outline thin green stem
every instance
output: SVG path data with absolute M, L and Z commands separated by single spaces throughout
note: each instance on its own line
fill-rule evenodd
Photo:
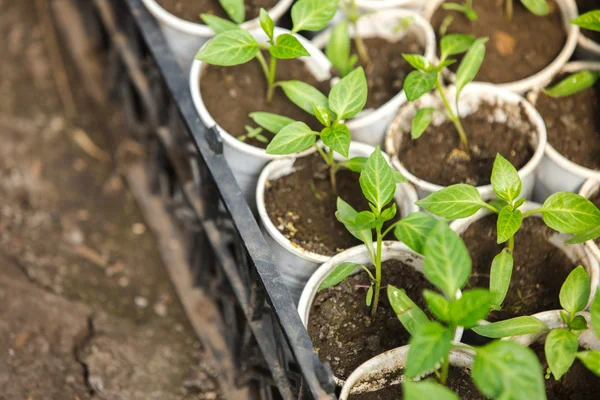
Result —
M 381 269 L 382 247 L 382 239 L 381 228 L 379 225 L 376 229 L 377 237 L 377 245 L 375 265 L 376 271 L 376 278 L 375 283 L 374 296 L 372 306 L 371 317 L 375 316 L 377 309 L 379 300 L 381 283 Z
M 442 375 L 440 379 L 440 383 L 445 386 L 447 381 L 449 370 L 449 355 L 446 355 L 446 356 L 443 361 L 442 366 Z
M 514 247 L 515 241 L 514 235 L 510 237 L 508 244 L 508 248 L 511 255 L 513 254 Z
M 487 208 L 493 212 L 497 214 L 500 212 L 498 209 L 491 205 L 485 202 L 483 202 L 482 205 Z
M 336 172 L 335 163 L 333 157 L 333 152 L 331 149 L 329 152 L 329 160 L 328 164 L 329 166 L 330 180 L 334 194 L 337 194 Z
M 269 69 L 268 67 L 265 59 L 261 52 L 258 52 L 256 56 L 262 68 L 264 74 L 267 81 L 268 83 L 269 77 Z
M 383 238 L 387 237 L 387 236 L 391 230 L 395 228 L 395 226 L 402 222 L 400 219 L 392 224 L 383 232 L 382 236 Z
M 271 55 L 270 60 L 270 66 L 268 74 L 268 84 L 267 99 L 266 97 L 267 103 L 271 102 L 273 97 L 275 86 L 275 79 L 276 67 L 277 59 Z
M 513 4 L 512 0 L 505 0 L 505 9 L 506 17 L 509 22 L 512 22 L 513 14 Z
M 329 165 L 329 160 L 327 154 L 316 144 L 314 145 L 316 149 L 323 159 L 326 164 Z
M 536 209 L 523 213 L 522 217 L 524 218 L 528 216 L 533 215 L 539 212 L 541 212 L 542 208 L 537 208 L 539 209 Z
M 356 4 L 356 0 L 351 0 L 350 5 L 350 10 L 346 12 L 346 16 L 349 22 L 353 25 L 354 33 L 354 41 L 361 61 L 365 66 L 370 64 L 371 62 L 369 55 L 363 40 L 359 32 L 357 23 L 360 17 Z
M 469 145 L 467 137 L 459 117 L 455 114 L 450 105 L 447 99 L 439 80 L 439 75 L 435 85 L 438 91 L 451 120 L 454 124 L 456 128 L 459 135 L 460 140 L 464 150 L 469 154 Z

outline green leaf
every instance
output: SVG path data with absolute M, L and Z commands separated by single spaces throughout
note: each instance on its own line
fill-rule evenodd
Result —
M 522 182 L 515 167 L 506 159 L 501 155 L 497 153 L 492 170 L 491 181 L 492 187 L 497 197 L 512 204 L 513 201 L 520 195 L 522 188 Z
M 283 81 L 279 82 L 279 85 L 284 91 L 289 100 L 309 114 L 314 115 L 315 109 L 315 105 L 329 110 L 327 97 L 317 89 L 309 84 L 295 80 Z
M 392 205 L 386 209 L 382 211 L 380 219 L 380 221 L 384 221 L 382 222 L 388 221 L 392 219 L 396 216 L 397 210 L 397 208 L 396 203 L 392 202 Z
M 571 23 L 579 26 L 582 28 L 594 31 L 600 31 L 600 10 L 595 10 L 588 12 L 579 16 L 571 21 Z
M 419 254 L 423 254 L 423 248 L 427 237 L 431 231 L 437 224 L 438 220 L 429 214 L 422 212 L 413 212 L 398 222 L 394 231 L 396 238 L 406 244 L 411 249 Z
M 279 155 L 294 154 L 307 149 L 311 146 L 315 144 L 317 133 L 311 130 L 309 126 L 302 122 L 294 122 L 281 129 L 270 142 L 266 149 L 266 154 L 275 154 Z
M 597 336 L 600 337 L 600 294 L 597 292 L 593 301 L 590 308 L 591 320 L 591 324 L 592 328 Z
M 491 308 L 494 295 L 486 289 L 472 289 L 463 292 L 462 297 L 450 303 L 450 315 L 454 323 L 467 329 L 472 327 L 487 316 Z
M 435 69 L 438 71 L 440 71 L 444 68 L 451 65 L 455 64 L 457 61 L 458 60 L 450 59 L 449 60 L 445 60 L 439 63 Z
M 231 66 L 245 63 L 253 59 L 259 51 L 260 46 L 250 34 L 243 30 L 227 30 L 213 37 L 197 54 L 195 59 L 214 65 L 223 66 Z
M 456 100 L 458 103 L 459 96 L 464 87 L 469 83 L 473 81 L 481 66 L 485 55 L 486 50 L 485 43 L 489 40 L 486 38 L 479 38 L 473 43 L 461 62 L 456 73 L 456 80 L 455 84 L 456 88 Z
M 479 192 L 475 187 L 465 184 L 457 184 L 449 186 L 431 194 L 415 203 L 417 205 L 433 214 L 444 218 L 451 219 L 465 218 L 473 215 L 485 205 Z
M 565 97 L 594 86 L 599 77 L 599 73 L 595 71 L 589 71 L 580 71 L 570 75 L 555 85 L 544 90 L 545 94 L 552 97 Z
M 326 108 L 319 106 L 315 104 L 314 107 L 314 114 L 319 121 L 323 126 L 329 127 L 331 124 L 331 117 L 329 112 Z
M 600 225 L 595 228 L 590 229 L 590 230 L 579 233 L 575 235 L 569 240 L 565 243 L 568 244 L 580 244 L 585 242 L 589 240 L 593 240 L 599 237 L 600 237 Z
M 577 353 L 576 356 L 588 369 L 596 375 L 600 377 L 600 351 L 589 350 L 587 351 L 582 351 Z
M 414 378 L 419 376 L 434 369 L 440 361 L 449 354 L 453 333 L 450 329 L 446 328 L 437 322 L 432 321 L 418 327 L 415 334 L 411 336 L 405 371 L 405 375 L 410 378 Z
M 339 165 L 348 169 L 354 172 L 361 172 L 366 164 L 368 158 L 364 157 L 355 157 L 348 160 L 339 163 L 338 166 Z
M 355 220 L 355 224 L 356 228 L 361 230 L 366 229 L 374 229 L 378 225 L 378 221 L 374 214 L 369 211 L 362 211 L 357 214 Z
M 544 222 L 551 228 L 562 233 L 575 234 L 590 230 L 596 228 L 600 225 L 600 210 L 589 200 L 579 195 L 568 192 L 559 192 L 552 195 L 545 201 L 541 210 Z
M 424 312 L 409 298 L 404 289 L 399 289 L 391 285 L 388 285 L 387 290 L 388 299 L 392 307 L 398 318 L 407 331 L 413 336 L 417 334 L 420 327 L 421 327 L 429 322 L 429 320 Z
M 461 238 L 453 231 L 449 227 L 445 221 L 439 221 L 430 233 L 426 240 L 424 248 L 424 273 L 426 277 L 430 282 L 441 290 L 445 295 L 451 299 L 455 298 L 457 290 L 463 287 L 467 281 L 471 273 L 472 266 L 470 257 L 467 249 Z
M 325 50 L 325 54 L 332 64 L 339 72 L 342 77 L 346 76 L 350 71 L 354 64 L 350 65 L 350 46 L 351 40 L 348 31 L 348 22 L 345 20 L 335 25 L 335 26 L 332 30 L 331 35 Z
M 366 103 L 368 90 L 366 78 L 362 67 L 358 67 L 353 71 L 339 81 L 331 90 L 329 94 L 329 108 L 336 113 L 338 120 L 350 118 L 357 114 L 362 110 Z
M 296 33 L 302 30 L 313 31 L 317 31 L 325 28 L 336 12 L 338 4 L 338 0 L 298 0 L 291 9 L 291 14 L 293 25 L 292 32 Z
M 266 130 L 272 133 L 276 134 L 284 128 L 294 122 L 296 122 L 290 118 L 276 114 L 265 112 L 254 112 L 249 114 L 250 118 L 257 124 Z
M 411 135 L 413 139 L 418 139 L 425 131 L 432 121 L 435 110 L 434 108 L 420 108 L 417 112 L 412 122 Z
M 570 330 L 575 331 L 582 331 L 586 329 L 587 329 L 587 322 L 585 318 L 581 315 L 576 315 L 573 319 L 568 325 Z
M 425 289 L 423 292 L 423 296 L 432 314 L 440 321 L 446 323 L 450 321 L 450 304 L 447 299 L 443 296 L 437 293 L 430 290 Z
M 544 377 L 540 363 L 534 351 L 515 342 L 509 341 L 496 341 L 476 349 L 476 355 L 472 371 L 472 378 L 483 395 L 492 399 L 514 400 L 531 399 L 546 400 Z
M 434 87 L 438 77 L 438 72 L 436 71 L 425 72 L 419 71 L 412 71 L 407 76 L 404 82 L 404 88 L 408 101 L 415 101 Z
M 457 394 L 448 388 L 428 378 L 427 380 L 415 382 L 406 379 L 403 384 L 403 396 L 404 400 L 421 400 L 425 399 L 446 400 L 460 400 Z
M 265 33 L 266 33 L 270 40 L 273 40 L 274 26 L 275 26 L 273 21 L 266 10 L 263 8 L 260 9 L 259 17 L 259 21 L 262 28 Z
M 340 264 L 333 269 L 327 277 L 321 284 L 318 289 L 318 291 L 335 286 L 344 280 L 358 268 L 360 268 L 359 264 L 348 262 Z
M 486 337 L 499 339 L 500 338 L 540 333 L 548 330 L 545 324 L 536 318 L 531 316 L 521 316 L 510 319 L 483 325 L 479 325 L 471 329 L 478 334 Z
M 538 16 L 545 16 L 549 14 L 549 8 L 546 0 L 521 0 L 521 3 L 530 11 L 534 14 Z
M 219 0 L 219 3 L 231 19 L 238 24 L 241 24 L 245 19 L 245 15 L 244 0 Z
M 417 54 L 402 54 L 403 58 L 414 68 L 418 70 L 426 72 L 431 70 L 433 66 L 423 55 Z
M 572 270 L 566 279 L 561 288 L 559 296 L 561 307 L 572 315 L 586 308 L 590 295 L 590 287 L 591 283 L 588 274 L 582 266 L 579 266 Z
M 493 303 L 496 306 L 500 307 L 508 291 L 510 283 L 514 262 L 513 257 L 509 250 L 506 248 L 494 257 L 490 271 L 490 290 L 495 296 Z
M 546 339 L 544 348 L 547 362 L 552 373 L 555 379 L 558 380 L 566 373 L 574 361 L 578 350 L 579 345 L 577 336 L 566 328 L 558 328 L 550 331 Z
M 216 16 L 211 14 L 201 14 L 201 18 L 206 25 L 208 26 L 217 34 L 230 30 L 240 30 L 241 28 L 235 23 L 225 19 Z
M 360 240 L 368 247 L 372 247 L 372 232 L 368 229 L 364 230 L 360 230 L 356 228 L 355 223 L 356 217 L 358 214 L 358 212 L 342 199 L 338 197 L 337 202 L 337 210 L 335 215 L 338 220 L 344 224 L 349 233 L 350 233 L 359 240 Z
M 441 60 L 442 61 L 446 60 L 448 56 L 463 53 L 467 51 L 473 44 L 476 38 L 472 35 L 458 34 L 449 34 L 444 36 L 443 36 L 440 42 Z
M 349 150 L 351 139 L 350 132 L 346 125 L 342 124 L 337 124 L 331 127 L 325 127 L 321 132 L 320 136 L 323 143 L 327 146 L 332 150 L 340 154 L 346 158 L 349 156 Z
M 518 199 L 514 204 L 514 207 L 515 209 L 520 207 L 525 203 L 526 199 L 527 198 L 522 198 Z
M 393 177 L 395 183 L 398 184 L 402 183 L 407 182 L 407 179 L 398 171 L 394 169 L 392 169 L 392 173 Z
M 371 306 L 373 297 L 373 286 L 371 285 L 368 290 L 366 296 L 366 306 L 369 307 Z
M 497 243 L 499 244 L 503 243 L 507 241 L 514 236 L 521 226 L 523 217 L 521 211 L 517 210 L 513 210 L 511 206 L 507 205 L 501 209 L 498 215 L 497 224 Z
M 310 54 L 304 47 L 296 37 L 291 34 L 286 33 L 280 35 L 276 38 L 275 45 L 270 47 L 269 51 L 272 56 L 278 59 L 292 59 L 304 56 L 310 56 Z
M 367 161 L 360 175 L 359 182 L 363 193 L 367 200 L 375 206 L 379 212 L 392 200 L 396 190 L 396 185 L 393 176 L 392 169 L 384 158 L 378 145 Z

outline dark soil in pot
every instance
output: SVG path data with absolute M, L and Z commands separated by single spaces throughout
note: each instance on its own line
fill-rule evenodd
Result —
M 592 195 L 590 199 L 596 206 L 596 207 L 600 208 L 600 190 L 597 191 Z M 600 246 L 600 238 L 597 238 L 595 241 L 598 246 Z
M 280 88 L 276 88 L 271 103 L 266 102 L 267 81 L 258 61 L 255 59 L 247 63 L 231 67 L 224 67 L 207 65 L 202 74 L 200 89 L 204 103 L 208 111 L 219 126 L 233 136 L 238 137 L 246 134 L 245 126 L 257 127 L 248 115 L 253 112 L 262 111 L 283 115 L 298 121 L 304 122 L 316 130 L 321 131 L 319 123 L 315 117 L 307 113 L 291 102 Z M 287 80 L 300 80 L 316 87 L 327 95 L 329 89 L 329 82 L 318 82 L 306 67 L 304 62 L 297 59 L 291 60 L 278 60 L 276 81 Z M 254 139 L 248 139 L 244 142 L 257 147 L 266 148 L 267 144 Z M 262 134 L 270 140 L 274 135 L 264 130 Z M 266 53 L 267 60 L 271 57 Z
M 516 235 L 515 239 L 513 272 L 508 292 L 504 302 L 502 310 L 492 312 L 489 317 L 490 321 L 502 320 L 518 316 L 534 314 L 538 312 L 560 308 L 559 295 L 561 286 L 570 272 L 581 263 L 571 261 L 563 251 L 547 241 L 556 232 L 545 226 L 541 218 L 533 217 L 523 219 L 523 225 Z M 505 246 L 497 244 L 496 227 L 497 215 L 489 215 L 471 224 L 461 236 L 464 240 L 473 261 L 473 271 L 469 282 L 469 286 L 488 288 L 490 268 L 493 259 Z
M 424 54 L 424 48 L 413 34 L 408 34 L 400 40 L 395 42 L 380 37 L 363 38 L 371 63 L 367 65 L 361 61 L 360 64 L 364 67 L 368 85 L 368 98 L 365 109 L 375 109 L 381 106 L 387 102 L 402 90 L 405 76 L 413 70 L 413 69 L 402 56 L 403 53 L 410 54 Z M 354 40 L 352 42 L 352 54 L 358 54 Z
M 203 24 L 199 14 L 212 14 L 229 20 L 229 18 L 220 4 L 217 0 L 157 0 L 157 3 L 167 11 L 175 16 L 188 21 Z M 269 11 L 277 2 L 277 0 L 246 0 L 244 3 L 246 20 L 250 20 L 258 17 L 260 8 L 264 8 Z
M 594 10 L 600 9 L 600 3 L 596 0 L 576 0 L 577 5 L 578 9 L 580 15 Z M 593 31 L 585 29 L 581 29 L 581 34 L 599 44 L 600 44 L 600 32 Z
M 448 377 L 447 386 L 458 395 L 460 399 L 467 400 L 482 400 L 486 398 L 478 391 L 467 370 L 450 365 Z M 399 400 L 403 399 L 402 386 L 401 384 L 397 384 L 376 391 L 358 394 L 349 396 L 349 400 Z
M 455 127 L 451 121 L 447 120 L 438 126 L 431 125 L 420 138 L 413 140 L 408 131 L 404 136 L 398 152 L 398 157 L 408 170 L 417 177 L 436 184 L 445 186 L 458 183 L 466 183 L 476 186 L 489 184 L 494 161 L 497 153 L 503 155 L 519 170 L 530 160 L 534 152 L 531 142 L 531 134 L 534 129 L 522 107 L 506 104 L 498 105 L 483 101 L 475 112 L 461 119 L 469 141 L 471 155 L 470 160 L 460 148 L 460 140 Z M 522 121 L 518 123 L 505 123 L 501 117 L 497 123 L 493 117 L 498 114 L 508 115 L 509 121 Z
M 446 33 L 472 34 L 476 37 L 486 37 L 490 39 L 486 47 L 486 55 L 482 66 L 475 80 L 497 84 L 512 82 L 530 77 L 547 67 L 561 52 L 566 42 L 567 36 L 559 8 L 554 1 L 550 0 L 551 13 L 544 17 L 535 16 L 522 5 L 520 1 L 513 1 L 514 12 L 512 22 L 507 21 L 504 11 L 504 2 L 496 0 L 477 0 L 472 3 L 478 17 L 477 21 L 470 22 L 463 13 L 455 11 L 445 10 L 441 7 L 435 12 L 431 21 L 439 41 L 440 36 L 439 31 L 440 27 L 447 15 L 454 18 Z M 456 72 L 459 62 L 449 67 L 452 71 Z
M 265 193 L 265 205 L 270 219 L 281 233 L 288 239 L 302 248 L 318 254 L 332 256 L 346 249 L 362 243 L 348 232 L 343 224 L 338 221 L 335 216 L 337 197 L 340 197 L 358 211 L 370 210 L 369 205 L 362 192 L 359 182 L 360 174 L 342 168 L 336 173 L 337 194 L 334 194 L 331 186 L 328 167 L 318 153 L 296 159 L 293 173 L 267 183 Z M 399 208 L 396 217 L 385 226 L 400 218 Z
M 399 321 L 388 301 L 385 287 L 381 291 L 379 307 L 373 320 L 370 315 L 372 309 L 366 306 L 365 299 L 370 279 L 366 273 L 362 272 L 350 277 L 335 287 L 326 289 L 318 293 L 311 307 L 307 329 L 321 360 L 330 364 L 333 372 L 338 378 L 345 379 L 361 364 L 371 358 L 388 350 L 408 344 L 410 336 Z M 423 290 L 433 288 L 421 273 L 397 260 L 389 260 L 382 263 L 382 282 L 384 286 L 389 284 L 405 289 L 408 296 L 427 312 L 426 304 L 422 297 Z
M 550 97 L 541 92 L 536 102 L 536 107 L 545 121 L 547 129 L 549 143 L 563 156 L 579 165 L 596 170 L 600 169 L 600 83 L 596 83 L 594 86 L 567 97 L 556 98 Z M 566 76 L 563 76 L 555 81 L 558 81 Z
M 576 359 L 566 374 L 561 377 L 560 381 L 556 381 L 552 375 L 544 381 L 548 400 L 587 400 L 600 398 L 600 378 L 595 375 L 584 366 L 580 361 Z M 530 346 L 537 355 L 542 365 L 542 369 L 545 373 L 549 365 L 546 360 L 543 343 L 536 343 Z M 580 349 L 581 352 L 586 349 Z

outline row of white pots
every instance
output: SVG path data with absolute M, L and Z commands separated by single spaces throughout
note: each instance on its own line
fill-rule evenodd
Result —
M 389 376 L 393 376 L 395 372 L 400 372 L 405 369 L 409 346 L 403 346 L 383 353 L 367 361 L 358 367 L 348 378 L 342 388 L 339 400 L 346 400 L 352 395 L 382 389 L 386 386 L 400 384 L 403 379 L 402 375 L 394 380 L 385 379 Z M 451 366 L 465 369 L 470 373 L 474 361 L 475 351 L 467 346 L 462 344 L 450 351 L 449 362 Z M 566 326 L 560 315 L 560 310 L 551 310 L 532 315 L 542 322 L 550 329 L 565 328 Z M 578 337 L 580 347 L 587 350 L 600 350 L 600 340 L 590 327 Z M 543 343 L 547 332 L 538 334 L 517 336 L 508 339 L 529 347 L 536 343 Z M 580 314 L 590 323 L 590 315 L 587 311 Z

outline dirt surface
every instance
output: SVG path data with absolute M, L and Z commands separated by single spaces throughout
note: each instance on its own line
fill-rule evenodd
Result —
M 596 83 L 593 87 L 584 90 L 567 97 L 553 98 L 540 93 L 535 105 L 545 121 L 547 129 L 549 143 L 563 156 L 579 165 L 596 170 L 600 170 L 600 83 Z M 559 81 L 566 76 L 556 80 Z
M 493 83 L 507 83 L 523 79 L 533 75 L 548 66 L 559 54 L 565 45 L 567 37 L 561 16 L 559 8 L 553 0 L 550 1 L 550 15 L 543 17 L 535 16 L 522 5 L 520 1 L 513 1 L 514 12 L 512 22 L 508 21 L 505 15 L 503 1 L 493 0 L 478 0 L 473 2 L 473 6 L 479 18 L 473 22 L 469 21 L 461 12 L 445 10 L 440 7 L 435 13 L 431 21 L 439 41 L 439 30 L 446 16 L 452 16 L 454 20 L 447 29 L 447 33 L 471 34 L 477 37 L 488 37 L 489 41 L 486 47 L 486 56 L 475 80 Z M 448 68 L 455 72 L 458 67 L 459 62 Z
M 232 135 L 238 137 L 246 134 L 245 126 L 257 127 L 248 115 L 253 112 L 262 111 L 283 115 L 306 123 L 319 132 L 322 128 L 317 119 L 294 104 L 289 100 L 281 88 L 276 88 L 272 100 L 269 104 L 266 99 L 267 83 L 259 62 L 254 59 L 247 63 L 231 67 L 208 66 L 203 73 L 200 86 L 203 100 L 208 111 L 219 126 Z M 329 82 L 318 82 L 306 68 L 304 62 L 297 59 L 277 60 L 276 81 L 291 80 L 299 80 L 316 87 L 326 95 L 329 90 Z M 245 142 L 257 147 L 266 148 L 267 144 L 254 139 L 247 139 Z M 263 135 L 270 140 L 274 135 L 264 130 Z M 270 56 L 265 53 L 265 57 L 268 61 Z
M 496 311 L 490 314 L 490 320 L 503 320 L 517 316 L 530 315 L 538 312 L 560 308 L 559 294 L 562 284 L 570 272 L 581 263 L 573 262 L 559 249 L 547 241 L 555 232 L 546 226 L 540 218 L 534 217 L 524 218 L 522 227 L 515 236 L 514 261 L 513 271 L 510 286 L 501 311 Z M 473 272 L 469 282 L 469 286 L 488 288 L 490 268 L 493 259 L 506 245 L 498 245 L 496 238 L 496 215 L 491 215 L 481 219 L 470 226 L 461 236 L 464 240 L 473 261 Z
M 600 5 L 597 0 L 576 0 L 577 7 L 580 15 L 590 11 L 600 9 Z M 600 32 L 585 29 L 581 29 L 581 33 L 586 37 L 600 44 Z
M 365 69 L 368 85 L 368 98 L 364 109 L 376 109 L 388 101 L 402 90 L 405 77 L 413 69 L 402 56 L 402 54 L 423 54 L 425 50 L 415 36 L 409 34 L 397 42 L 392 42 L 382 38 L 367 38 L 363 39 L 366 48 L 371 62 L 370 64 L 360 63 Z M 358 54 L 354 41 L 352 41 L 352 54 Z
M 200 17 L 201 13 L 212 14 L 224 18 L 229 19 L 223 8 L 217 0 L 157 0 L 157 3 L 169 12 L 178 17 L 192 22 L 203 23 Z M 264 8 L 269 11 L 277 2 L 277 0 L 244 0 L 246 20 L 255 19 L 259 14 L 260 8 Z
M 0 199 L 0 259 L 3 265 L 0 269 L 0 398 L 33 400 L 98 399 L 114 400 L 159 399 L 217 399 L 220 395 L 202 349 L 185 316 L 157 252 L 155 240 L 148 232 L 132 196 L 120 176 L 124 166 L 99 157 L 113 147 L 107 137 L 110 132 L 125 132 L 120 115 L 91 103 L 78 83 L 73 83 L 77 119 L 72 121 L 65 117 L 52 74 L 53 68 L 44 40 L 47 36 L 33 2 L 0 1 L 0 48 L 5 49 L 0 67 Z M 97 145 L 96 158 L 89 156 L 90 146 L 82 145 L 84 136 Z M 134 143 L 121 142 L 120 153 L 136 152 Z
M 486 398 L 480 394 L 467 371 L 461 368 L 450 366 L 448 373 L 448 379 L 447 383 L 448 387 L 458 395 L 460 399 L 467 400 L 482 400 Z M 398 385 L 394 385 L 377 391 L 353 395 L 348 398 L 351 400 L 403 400 L 402 385 Z
M 385 288 L 381 289 L 379 307 L 373 320 L 370 315 L 372 309 L 365 304 L 366 293 L 370 283 L 368 275 L 362 272 L 351 277 L 334 287 L 326 289 L 318 293 L 311 308 L 308 329 L 309 334 L 321 360 L 330 364 L 335 375 L 344 380 L 361 364 L 374 356 L 391 349 L 407 344 L 410 336 L 400 322 L 389 304 Z M 392 285 L 406 290 L 407 295 L 425 311 L 426 305 L 422 297 L 423 290 L 432 288 L 423 275 L 406 265 L 396 260 L 388 260 L 382 264 L 382 285 Z
M 492 169 L 496 154 L 500 153 L 519 169 L 529 161 L 534 152 L 529 139 L 533 129 L 521 107 L 505 105 L 499 106 L 484 101 L 476 111 L 461 119 L 470 147 L 470 159 L 461 148 L 460 140 L 455 126 L 449 119 L 436 126 L 435 120 L 416 141 L 406 134 L 399 150 L 399 158 L 408 170 L 416 176 L 432 183 L 446 186 L 459 183 L 467 183 L 474 186 L 489 184 Z M 509 123 L 503 120 L 507 114 Z
M 545 385 L 548 400 L 585 400 L 598 398 L 600 395 L 600 378 L 595 375 L 584 366 L 577 358 L 564 376 L 557 382 L 552 375 L 545 379 Z M 542 365 L 542 370 L 546 371 L 548 367 L 544 350 L 544 345 L 541 343 L 534 343 L 531 347 L 536 353 Z M 586 349 L 580 349 L 581 352 Z
M 599 208 L 600 208 L 600 190 L 595 193 L 595 194 L 591 196 L 590 200 Z M 600 246 L 600 238 L 598 238 L 594 241 Z
M 328 167 L 318 153 L 314 153 L 306 157 L 299 158 L 294 165 L 294 172 L 276 180 L 269 181 L 265 193 L 265 200 L 267 212 L 271 220 L 280 232 L 291 241 L 304 249 L 323 255 L 334 255 L 346 249 L 362 243 L 348 232 L 343 224 L 338 221 L 335 216 L 338 195 L 358 211 L 370 210 L 369 205 L 362 192 L 359 181 L 359 174 L 345 169 L 339 170 L 336 175 L 337 194 L 334 195 L 330 180 Z M 387 226 L 400 218 L 399 210 L 396 218 L 385 225 Z

